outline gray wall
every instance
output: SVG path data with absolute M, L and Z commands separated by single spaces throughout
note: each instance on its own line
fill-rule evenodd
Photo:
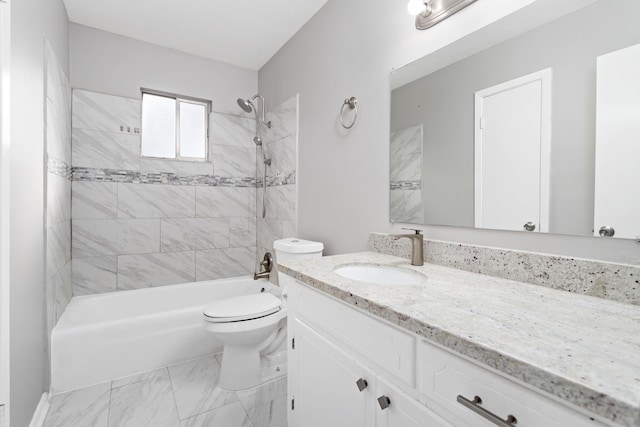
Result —
M 596 57 L 605 53 L 640 43 L 640 27 L 636 22 L 640 12 L 640 3 L 636 1 L 603 0 L 598 3 L 452 65 L 394 91 L 392 97 L 391 131 L 420 123 L 425 125 L 425 199 L 430 201 L 425 223 L 436 224 L 473 226 L 474 171 L 473 130 L 473 94 L 477 91 L 534 72 L 551 67 L 553 71 L 552 98 L 552 142 L 550 220 L 550 232 L 591 236 L 593 227 L 595 128 Z M 608 10 L 607 20 L 602 20 L 602 9 Z
M 389 74 L 391 70 L 439 49 L 465 35 L 522 6 L 522 2 L 478 2 L 430 30 L 420 32 L 414 29 L 412 17 L 407 14 L 405 4 L 383 0 L 368 1 L 362 0 L 345 1 L 331 0 L 261 69 L 259 76 L 259 89 L 271 102 L 278 103 L 296 93 L 300 93 L 299 160 L 299 202 L 298 229 L 300 237 L 325 241 L 327 254 L 366 250 L 368 232 L 399 230 L 400 224 L 392 226 L 388 220 L 389 124 Z M 554 235 L 537 235 L 514 232 L 427 226 L 424 232 L 429 238 L 605 260 L 640 263 L 640 247 L 634 242 Z M 350 132 L 342 131 L 337 121 L 338 111 L 344 99 L 355 95 L 359 101 L 360 117 Z
M 75 24 L 70 25 L 71 79 L 72 87 L 132 98 L 140 98 L 140 88 L 143 87 L 213 100 L 213 111 L 240 114 L 241 110 L 235 102 L 238 97 L 250 97 L 257 92 L 257 72 L 129 38 Z M 224 41 L 211 41 L 215 43 Z
M 11 176 L 10 223 L 11 233 L 10 254 L 11 311 L 10 354 L 11 359 L 10 384 L 11 426 L 27 426 L 43 391 L 47 388 L 48 382 L 46 371 L 46 340 L 44 286 L 45 275 L 44 260 L 44 193 L 44 158 L 44 36 L 49 40 L 62 66 L 63 71 L 68 74 L 68 19 L 61 0 L 20 0 L 11 3 Z

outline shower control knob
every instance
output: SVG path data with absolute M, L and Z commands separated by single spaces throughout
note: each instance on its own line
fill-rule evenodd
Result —
M 377 400 L 382 411 L 386 409 L 390 406 L 391 402 L 388 396 L 382 395 Z
M 367 388 L 368 384 L 366 380 L 362 378 L 361 378 L 356 381 L 356 384 L 360 392 L 364 391 Z

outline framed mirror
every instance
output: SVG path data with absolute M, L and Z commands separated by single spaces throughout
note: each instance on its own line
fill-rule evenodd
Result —
M 640 23 L 640 2 L 636 0 L 599 0 L 509 39 L 475 52 L 449 65 L 416 76 L 417 64 L 411 64 L 392 73 L 390 156 L 390 221 L 394 222 L 578 235 L 640 239 Z

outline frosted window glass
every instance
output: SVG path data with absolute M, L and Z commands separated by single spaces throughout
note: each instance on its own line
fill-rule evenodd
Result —
M 176 158 L 176 99 L 144 93 L 142 99 L 142 119 L 141 150 L 143 156 L 170 158 Z
M 180 101 L 180 156 L 184 157 L 205 159 L 206 154 L 206 109 L 204 105 Z

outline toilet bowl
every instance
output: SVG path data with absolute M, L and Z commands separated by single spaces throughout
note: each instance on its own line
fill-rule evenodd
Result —
M 203 315 L 205 330 L 210 332 L 224 344 L 221 369 L 217 386 L 225 390 L 241 390 L 255 387 L 272 378 L 265 375 L 261 361 L 261 356 L 267 356 L 277 350 L 286 338 L 286 305 L 281 295 L 286 292 L 283 288 L 278 292 L 264 292 L 216 301 L 205 307 Z M 282 239 L 274 242 L 277 259 L 318 257 L 322 255 L 323 244 L 299 239 Z

